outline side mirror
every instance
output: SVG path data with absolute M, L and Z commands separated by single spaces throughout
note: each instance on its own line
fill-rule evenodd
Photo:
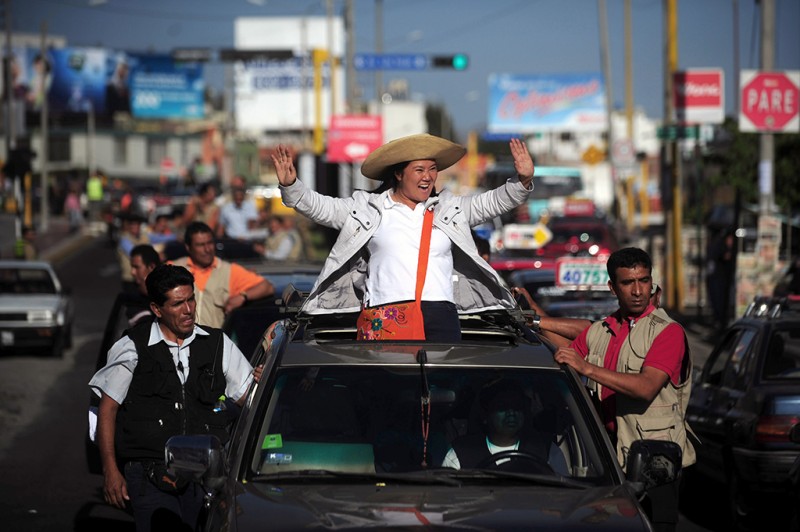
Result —
M 204 487 L 214 490 L 221 488 L 224 483 L 225 476 L 222 444 L 216 436 L 210 435 L 178 435 L 170 438 L 165 445 L 165 462 L 168 469 L 179 477 L 188 480 L 201 483 Z
M 682 462 L 682 451 L 679 445 L 673 442 L 658 440 L 637 440 L 632 444 L 627 457 L 627 480 L 644 484 L 646 489 L 673 482 L 678 478 Z

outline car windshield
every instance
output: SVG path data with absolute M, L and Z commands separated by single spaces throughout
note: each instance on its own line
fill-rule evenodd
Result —
M 763 377 L 769 379 L 800 379 L 800 326 L 795 322 L 778 327 L 773 331 L 768 343 L 763 372 Z
M 252 477 L 258 479 L 315 472 L 362 475 L 412 475 L 434 470 L 463 477 L 487 471 L 528 474 L 539 479 L 571 479 L 598 485 L 612 482 L 607 453 L 600 450 L 601 441 L 586 421 L 592 415 L 585 402 L 579 401 L 564 372 L 552 369 L 453 367 L 394 365 L 338 365 L 314 367 L 289 367 L 278 370 L 260 427 L 255 427 L 251 465 Z M 490 451 L 509 451 L 503 455 L 490 455 Z
M 43 269 L 31 268 L 6 268 L 0 270 L 0 293 L 11 294 L 56 294 L 56 287 L 48 271 Z

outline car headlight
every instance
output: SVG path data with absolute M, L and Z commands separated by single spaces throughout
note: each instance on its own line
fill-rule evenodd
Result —
M 56 320 L 56 322 L 58 326 L 64 326 L 66 322 L 66 319 L 65 312 L 62 310 L 57 313 Z
M 53 321 L 53 312 L 50 310 L 30 310 L 27 315 L 27 320 L 30 322 L 49 322 Z

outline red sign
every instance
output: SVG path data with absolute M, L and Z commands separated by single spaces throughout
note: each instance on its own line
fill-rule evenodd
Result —
M 763 72 L 746 70 L 741 73 L 740 81 L 742 89 L 741 98 L 741 109 L 739 119 L 740 131 L 761 132 L 800 132 L 800 116 L 799 112 L 800 96 L 800 71 L 772 72 Z
M 719 69 L 711 69 L 707 70 L 690 70 L 674 73 L 674 103 L 677 118 L 683 122 L 696 123 L 722 123 L 724 119 L 724 97 L 723 72 Z
M 381 146 L 383 142 L 382 121 L 379 115 L 333 115 L 328 133 L 327 152 L 327 158 L 329 162 L 342 163 L 347 163 L 364 160 L 373 150 Z

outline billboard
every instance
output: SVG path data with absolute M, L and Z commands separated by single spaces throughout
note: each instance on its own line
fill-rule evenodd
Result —
M 313 80 L 314 74 L 311 53 L 313 49 L 327 49 L 331 46 L 334 57 L 341 58 L 344 50 L 344 33 L 342 17 L 334 17 L 329 25 L 327 17 L 248 17 L 235 20 L 235 47 L 240 50 L 293 50 L 296 56 L 289 59 L 238 61 L 234 67 L 235 99 L 235 119 L 238 130 L 254 133 L 282 130 L 309 130 L 315 126 L 317 113 Z M 336 97 L 335 110 L 344 110 L 345 84 L 345 73 L 340 61 L 333 76 L 327 62 L 322 67 L 321 109 L 319 114 L 323 127 L 327 128 L 333 113 L 332 97 Z M 337 86 L 332 88 L 332 78 Z
M 527 133 L 557 130 L 590 131 L 601 131 L 607 128 L 604 82 L 601 73 L 543 74 L 491 74 L 489 80 L 488 129 L 490 133 Z
M 202 63 L 176 63 L 167 55 L 134 54 L 119 52 L 104 48 L 82 47 L 50 48 L 43 57 L 39 48 L 19 47 L 14 49 L 12 64 L 13 93 L 21 108 L 29 112 L 40 111 L 46 93 L 50 113 L 86 113 L 91 110 L 99 117 L 111 117 L 116 111 L 131 114 L 138 118 L 183 119 L 203 118 L 204 86 Z
M 130 102 L 129 109 L 135 118 L 150 119 L 199 119 L 204 117 L 204 94 L 205 86 L 202 63 L 194 62 L 175 62 L 170 55 L 128 54 L 126 63 L 118 63 L 117 68 L 130 68 Z M 110 109 L 117 102 L 110 96 L 105 102 Z

